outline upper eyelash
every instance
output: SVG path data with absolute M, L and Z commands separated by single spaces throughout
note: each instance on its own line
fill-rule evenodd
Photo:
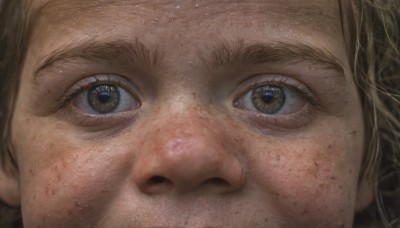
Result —
M 318 109 L 321 109 L 322 107 L 317 99 L 308 92 L 304 91 L 304 90 L 301 85 L 297 84 L 295 85 L 286 82 L 290 79 L 287 77 L 280 77 L 278 81 L 275 76 L 270 80 L 268 80 L 260 82 L 256 82 L 251 85 L 242 93 L 241 93 L 239 97 L 240 97 L 249 92 L 250 91 L 262 86 L 271 85 L 283 86 L 288 87 L 295 90 L 295 92 L 299 94 L 302 98 L 306 99 L 309 103 Z M 235 102 L 235 104 L 237 100 L 236 98 Z
M 71 103 L 73 99 L 86 90 L 94 86 L 104 84 L 109 84 L 125 88 L 118 80 L 113 80 L 109 78 L 108 76 L 106 80 L 97 78 L 95 77 L 96 80 L 85 85 L 80 86 L 78 81 L 78 83 L 77 88 L 74 89 L 70 92 L 64 96 L 59 100 L 60 104 L 59 109 L 65 108 L 65 107 Z

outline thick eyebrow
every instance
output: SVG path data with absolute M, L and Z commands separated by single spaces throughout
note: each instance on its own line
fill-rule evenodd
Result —
M 238 42 L 234 47 L 225 42 L 221 42 L 217 46 L 211 53 L 207 59 L 202 59 L 215 67 L 219 67 L 227 65 L 233 65 L 242 64 L 255 65 L 269 63 L 274 63 L 278 62 L 287 63 L 304 61 L 308 61 L 314 63 L 319 64 L 327 68 L 343 73 L 344 69 L 341 62 L 332 54 L 328 51 L 324 49 L 307 45 L 302 43 L 285 43 L 281 42 L 273 43 L 257 43 L 246 45 L 242 42 Z
M 201 56 L 204 62 L 209 66 L 219 67 L 233 65 L 254 65 L 278 62 L 286 63 L 304 61 L 313 62 L 342 73 L 344 72 L 342 65 L 338 59 L 332 54 L 326 50 L 300 43 L 257 43 L 246 45 L 242 42 L 237 42 L 236 45 L 231 45 L 227 42 L 220 42 L 211 52 L 207 57 Z M 85 60 L 91 62 L 102 62 L 112 64 L 133 64 L 144 67 L 150 67 L 158 65 L 164 56 L 162 52 L 158 49 L 151 50 L 144 45 L 140 40 L 136 39 L 132 42 L 121 40 L 105 42 L 90 40 L 77 45 L 71 44 L 55 50 L 46 56 L 35 72 L 35 79 L 39 76 L 41 72 L 60 62 L 63 63 L 76 60 Z
M 142 42 L 135 38 L 134 42 L 130 42 L 122 40 L 107 42 L 103 42 L 91 40 L 85 42 L 78 45 L 69 44 L 55 50 L 48 55 L 44 59 L 35 72 L 36 77 L 41 72 L 52 67 L 54 65 L 60 62 L 63 63 L 78 60 L 85 60 L 91 62 L 100 62 L 120 64 L 122 63 L 133 64 L 140 66 L 153 66 L 160 63 L 162 56 L 160 50 L 156 49 L 152 50 L 148 49 Z

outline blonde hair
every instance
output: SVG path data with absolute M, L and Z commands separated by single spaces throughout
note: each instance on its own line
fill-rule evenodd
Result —
M 386 227 L 393 227 L 400 224 L 400 98 L 400 1 L 394 0 L 356 0 L 354 5 L 357 34 L 354 45 L 354 77 L 361 96 L 365 119 L 366 133 L 366 149 L 360 178 L 376 180 L 375 189 L 375 202 L 366 212 L 371 220 L 378 220 Z

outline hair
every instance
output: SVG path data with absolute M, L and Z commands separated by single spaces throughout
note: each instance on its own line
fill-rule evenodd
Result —
M 0 0 L 0 98 L 0 168 L 10 175 L 17 175 L 18 167 L 11 151 L 10 130 L 11 121 L 17 92 L 19 87 L 20 74 L 28 42 L 26 42 L 28 38 L 25 20 L 26 14 L 25 8 L 23 4 L 23 0 Z M 12 208 L 1 202 L 0 203 L 0 227 L 22 227 L 22 222 L 19 208 Z
M 366 147 L 361 174 L 361 178 L 370 179 L 375 179 L 375 203 L 360 216 L 356 222 L 360 222 L 365 225 L 372 220 L 377 221 L 385 227 L 398 227 L 400 223 L 400 1 L 392 0 L 359 0 L 354 2 L 357 13 L 356 26 L 357 31 L 354 46 L 354 76 L 362 101 L 366 130 Z
M 352 66 L 354 77 L 362 103 L 366 131 L 365 140 L 365 150 L 361 169 L 360 180 L 374 180 L 375 194 L 375 202 L 366 210 L 356 215 L 354 224 L 364 227 L 370 226 L 391 227 L 400 226 L 400 49 L 400 1 L 394 0 L 352 0 L 351 20 L 343 15 L 342 2 L 338 0 L 341 11 L 342 21 L 348 21 L 351 32 L 349 42 L 349 55 L 353 61 Z M 21 70 L 25 57 L 30 35 L 30 22 L 27 8 L 23 0 L 0 0 L 0 141 L 0 168 L 11 175 L 18 175 L 18 166 L 13 155 L 10 137 L 11 133 L 10 126 L 19 85 Z M 12 208 L 2 203 L 0 207 L 0 227 L 22 227 L 20 208 Z

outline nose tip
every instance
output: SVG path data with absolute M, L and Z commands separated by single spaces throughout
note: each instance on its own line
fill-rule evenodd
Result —
M 210 193 L 226 193 L 236 191 L 241 188 L 244 182 L 244 177 L 242 167 L 238 159 L 234 156 L 233 149 L 225 140 L 220 140 L 225 137 L 216 137 L 203 131 L 197 134 L 179 131 L 179 133 L 157 135 L 158 143 L 153 143 L 145 145 L 144 152 L 137 161 L 134 173 L 134 181 L 140 190 L 147 194 L 162 194 L 170 192 L 179 193 L 184 193 L 198 191 Z

